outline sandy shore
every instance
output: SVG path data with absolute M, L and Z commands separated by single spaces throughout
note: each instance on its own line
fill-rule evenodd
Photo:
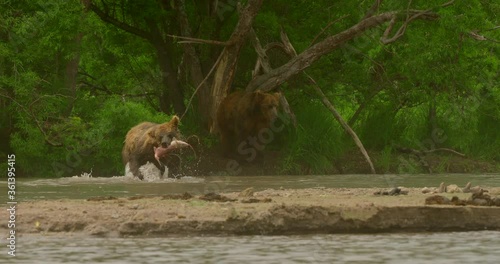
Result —
M 106 197 L 95 197 L 85 200 L 66 200 L 28 201 L 17 204 L 16 213 L 16 232 L 17 236 L 28 235 L 83 235 L 107 237 L 189 235 L 261 235 L 324 233 L 396 232 L 495 230 L 500 230 L 500 207 L 492 206 L 479 206 L 425 205 L 425 199 L 436 194 L 423 194 L 420 189 L 406 189 L 409 194 L 393 196 L 373 194 L 381 189 L 351 189 L 317 188 L 307 189 L 264 190 L 259 192 L 225 193 L 220 196 L 195 197 L 183 196 L 129 197 L 124 198 Z M 470 193 L 445 193 L 440 195 L 450 198 L 457 195 L 461 200 L 470 197 Z M 0 232 L 5 235 L 10 231 L 6 220 L 0 226 Z M 487 188 L 491 196 L 500 196 L 500 188 Z M 0 219 L 9 220 L 9 211 L 3 209 L 0 213 Z

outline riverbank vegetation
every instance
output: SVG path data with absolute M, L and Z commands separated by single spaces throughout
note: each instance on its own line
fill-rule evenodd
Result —
M 281 91 L 285 98 L 283 112 L 287 127 L 275 135 L 268 149 L 278 153 L 268 174 L 342 173 L 351 156 L 368 168 L 365 172 L 396 173 L 445 172 L 450 161 L 465 158 L 495 164 L 500 163 L 500 57 L 500 4 L 493 1 L 340 1 L 271 1 L 254 0 L 154 1 L 94 0 L 17 1 L 0 0 L 0 139 L 0 168 L 6 172 L 7 154 L 15 153 L 18 175 L 37 177 L 69 176 L 92 171 L 94 175 L 123 175 L 120 153 L 125 134 L 133 126 L 142 121 L 163 122 L 176 113 L 182 118 L 181 130 L 186 136 L 198 135 L 204 152 L 217 153 L 218 143 L 214 114 L 221 99 L 235 89 Z M 444 163 L 430 167 L 423 156 L 440 154 Z

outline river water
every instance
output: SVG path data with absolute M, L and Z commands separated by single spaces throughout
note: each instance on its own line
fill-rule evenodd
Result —
M 483 174 L 479 175 L 465 174 L 438 174 L 404 175 L 386 174 L 384 175 L 347 175 L 281 176 L 218 176 L 170 178 L 145 181 L 123 176 L 109 177 L 99 177 L 79 176 L 54 179 L 22 179 L 17 181 L 17 197 L 18 201 L 29 200 L 75 198 L 86 198 L 94 196 L 113 196 L 117 197 L 139 195 L 160 195 L 189 192 L 194 195 L 211 192 L 239 192 L 251 186 L 257 191 L 271 188 L 275 189 L 284 188 L 315 188 L 319 187 L 334 188 L 388 188 L 400 186 L 409 187 L 437 187 L 442 182 L 449 184 L 456 184 L 462 187 L 469 181 L 474 185 L 494 187 L 500 186 L 500 174 Z M 6 186 L 6 182 L 0 182 L 1 186 Z M 0 201 L 5 200 L 6 196 L 1 196 Z
M 482 263 L 500 263 L 500 232 L 496 231 L 475 232 L 380 234 L 280 236 L 200 237 L 132 238 L 77 238 L 23 237 L 19 238 L 16 260 L 20 263 L 215 263 L 399 263 Z M 15 263 L 3 253 L 0 257 L 0 263 Z
M 16 257 L 9 257 L 4 246 L 4 254 L 0 254 L 0 263 L 483 263 L 500 263 L 500 231 L 483 231 L 479 232 L 416 233 L 353 234 L 335 234 L 288 236 L 243 236 L 233 237 L 195 236 L 152 238 L 100 238 L 73 236 L 64 237 L 20 235 L 17 240 Z M 49 199 L 82 198 L 97 196 L 109 196 L 158 195 L 188 192 L 194 194 L 239 191 L 251 186 L 257 191 L 272 188 L 312 188 L 316 187 L 349 188 L 364 188 L 368 187 L 387 188 L 398 186 L 412 187 L 437 186 L 442 182 L 463 186 L 470 181 L 474 185 L 493 187 L 500 187 L 500 174 L 486 174 L 480 175 L 456 174 L 429 175 L 350 175 L 226 177 L 222 176 L 190 177 L 144 181 L 122 176 L 108 178 L 83 176 L 54 179 L 21 179 L 16 182 L 16 197 L 18 201 Z M 5 180 L 0 185 L 6 186 Z

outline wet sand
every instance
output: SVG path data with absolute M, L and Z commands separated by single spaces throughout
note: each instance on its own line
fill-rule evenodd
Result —
M 16 236 L 31 235 L 77 235 L 107 237 L 157 237 L 173 235 L 276 235 L 328 233 L 420 232 L 435 231 L 500 230 L 500 207 L 492 206 L 483 206 L 425 205 L 425 199 L 435 194 L 423 194 L 421 188 L 407 188 L 408 194 L 395 196 L 375 195 L 375 192 L 388 190 L 375 188 L 313 188 L 309 189 L 270 189 L 257 192 L 247 191 L 208 196 L 174 195 L 164 196 L 100 197 L 84 199 L 43 200 L 18 202 L 16 210 Z M 445 193 L 440 195 L 450 198 L 457 195 L 461 200 L 470 197 L 471 193 Z M 5 235 L 9 232 L 6 220 L 0 224 L 0 232 Z M 500 196 L 500 188 L 487 188 L 491 196 Z M 1 210 L 0 219 L 9 219 L 8 210 Z

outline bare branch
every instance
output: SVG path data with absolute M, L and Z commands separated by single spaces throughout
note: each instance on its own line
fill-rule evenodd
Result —
M 191 97 L 186 106 L 186 110 L 185 111 L 180 118 L 181 119 L 184 117 L 188 110 L 191 104 L 194 97 L 197 93 L 198 91 L 206 81 L 216 68 L 222 58 L 223 52 L 221 52 L 221 53 L 214 64 L 211 69 L 203 80 L 198 86 L 193 93 Z
M 258 59 L 256 65 L 254 69 L 253 76 L 259 75 L 258 74 L 260 67 L 262 67 L 264 72 L 268 72 L 271 71 L 271 66 L 268 59 L 266 52 L 266 51 L 262 46 L 253 28 L 250 29 L 249 36 L 251 41 L 257 54 L 258 54 Z
M 470 37 L 479 41 L 489 41 L 497 43 L 499 43 L 500 42 L 494 39 L 490 39 L 482 35 L 479 35 L 477 31 L 472 31 L 467 34 L 470 36 Z
M 327 29 L 335 23 L 349 16 L 350 15 L 345 15 L 341 17 L 328 23 L 326 27 L 321 30 L 311 42 L 312 43 L 308 46 L 312 46 L 316 41 L 326 30 Z M 382 0 L 377 0 L 380 1 Z
M 167 34 L 167 36 L 175 39 L 185 39 L 185 41 L 177 41 L 177 43 L 186 44 L 210 44 L 222 46 L 226 46 L 229 44 L 226 42 L 224 42 L 212 40 L 207 40 L 203 39 L 195 38 L 190 37 L 173 35 Z
M 94 1 L 88 1 L 86 4 L 86 8 L 91 10 L 96 14 L 104 21 L 113 25 L 125 31 L 140 37 L 148 40 L 152 40 L 154 39 L 151 33 L 130 25 L 118 20 L 107 12 L 102 10 L 96 6 L 93 2 Z
M 364 19 L 368 18 L 372 16 L 377 12 L 380 7 L 382 0 L 375 0 L 374 4 L 372 5 L 363 18 Z
M 44 141 L 48 144 L 55 147 L 61 147 L 64 145 L 61 143 L 57 143 L 50 140 L 48 135 L 47 135 L 45 131 L 40 124 L 40 122 L 32 112 L 31 112 L 13 98 L 7 95 L 1 94 L 0 92 L 0 96 L 1 96 L 10 100 L 21 108 L 28 116 L 32 118 L 37 127 L 42 134 L 44 138 Z
M 388 12 L 366 18 L 349 28 L 335 35 L 329 37 L 315 44 L 304 51 L 297 56 L 293 58 L 287 63 L 275 69 L 268 73 L 258 76 L 250 81 L 246 88 L 247 91 L 252 91 L 258 88 L 264 91 L 268 91 L 280 85 L 294 75 L 308 67 L 324 55 L 329 53 L 339 47 L 343 44 L 369 29 L 376 27 L 388 21 L 408 18 L 408 12 L 412 15 L 409 20 L 399 32 L 403 33 L 406 26 L 411 20 L 418 19 L 434 20 L 438 18 L 438 15 L 428 10 L 406 10 L 404 11 L 396 11 Z

